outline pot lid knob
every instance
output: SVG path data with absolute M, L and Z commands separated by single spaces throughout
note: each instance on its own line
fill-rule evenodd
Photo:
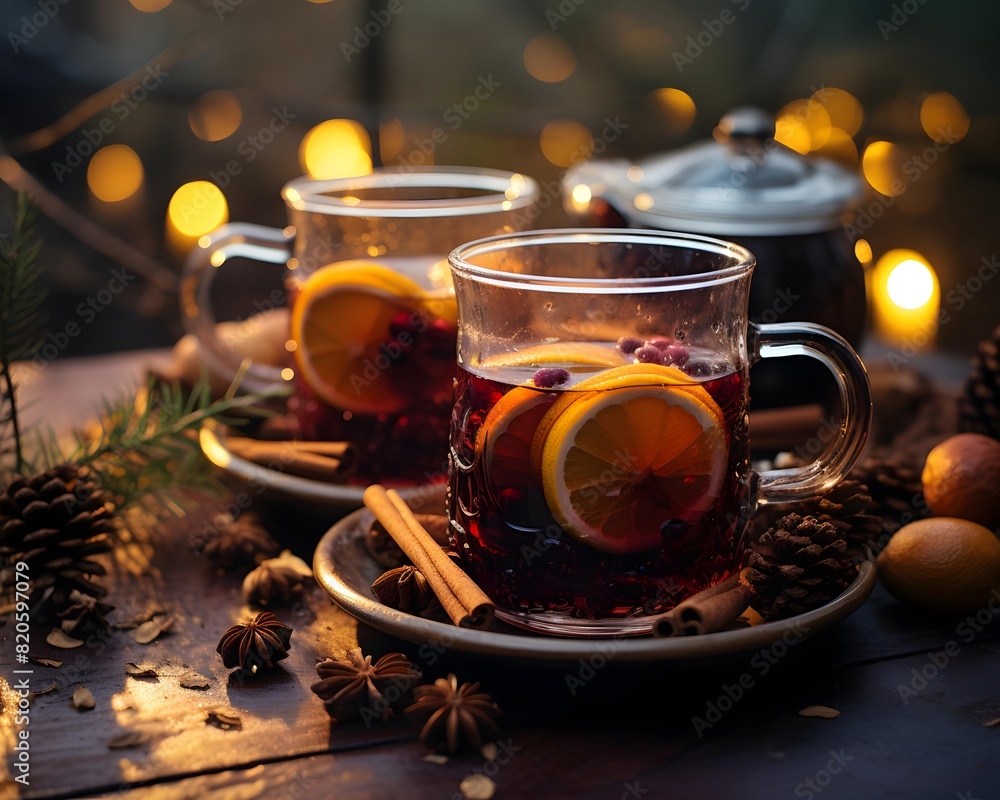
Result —
M 732 110 L 721 119 L 715 131 L 715 138 L 720 141 L 737 143 L 733 140 L 755 140 L 761 143 L 774 137 L 775 131 L 775 123 L 773 117 L 762 110 L 754 107 L 741 107 Z

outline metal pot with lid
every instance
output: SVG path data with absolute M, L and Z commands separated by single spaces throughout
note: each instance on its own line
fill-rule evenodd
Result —
M 629 227 L 692 232 L 715 236 L 746 246 L 758 258 L 751 291 L 750 316 L 755 323 L 805 319 L 836 330 L 857 348 L 865 327 L 866 306 L 864 274 L 844 225 L 864 194 L 860 177 L 828 159 L 802 156 L 774 140 L 774 118 L 755 108 L 739 108 L 726 115 L 715 130 L 713 139 L 631 163 L 623 160 L 588 161 L 569 170 L 563 180 L 566 211 L 594 227 Z M 785 359 L 794 363 L 763 362 L 754 369 L 754 407 L 781 406 L 829 400 L 825 376 L 805 359 Z

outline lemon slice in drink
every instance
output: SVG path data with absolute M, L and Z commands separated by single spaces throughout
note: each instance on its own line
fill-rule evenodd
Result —
M 574 395 L 562 408 L 552 407 L 546 416 L 554 415 L 546 431 L 538 431 L 544 438 L 540 448 L 540 469 L 545 500 L 559 523 L 575 538 L 602 551 L 620 554 L 636 552 L 659 545 L 661 525 L 671 519 L 691 519 L 711 508 L 722 491 L 728 459 L 728 443 L 721 409 L 701 387 L 644 382 L 636 371 L 629 380 L 638 384 Z
M 373 414 L 398 412 L 412 401 L 411 394 L 384 373 L 398 366 L 392 361 L 386 371 L 369 366 L 389 357 L 380 349 L 389 337 L 390 324 L 399 313 L 408 315 L 421 310 L 424 291 L 414 281 L 378 263 L 358 260 L 329 265 L 318 270 L 300 286 L 291 313 L 291 334 L 297 345 L 294 355 L 300 373 L 308 385 L 319 397 L 332 406 Z

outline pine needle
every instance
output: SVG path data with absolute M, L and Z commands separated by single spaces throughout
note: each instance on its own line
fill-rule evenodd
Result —
M 36 260 L 42 243 L 36 237 L 35 210 L 26 194 L 20 193 L 17 197 L 10 234 L 0 234 L 0 458 L 6 459 L 13 454 L 13 470 L 20 471 L 24 470 L 23 433 L 18 413 L 16 388 L 11 375 L 12 362 L 29 358 L 44 341 L 44 321 L 39 312 L 47 291 L 39 285 L 42 269 Z

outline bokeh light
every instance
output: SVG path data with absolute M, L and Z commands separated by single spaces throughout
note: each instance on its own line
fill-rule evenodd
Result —
M 898 306 L 905 309 L 914 309 L 923 306 L 933 297 L 935 278 L 929 266 L 921 261 L 914 259 L 906 259 L 893 267 L 887 278 L 886 288 L 889 298 Z
M 568 120 L 557 120 L 549 123 L 543 128 L 540 137 L 540 146 L 543 154 L 548 161 L 560 167 L 568 167 L 590 157 L 593 152 L 593 137 L 586 127 L 577 122 Z
M 845 131 L 837 127 L 830 128 L 828 140 L 821 146 L 812 150 L 815 154 L 831 158 L 847 166 L 854 167 L 858 161 L 858 150 L 853 138 Z
M 803 155 L 823 147 L 829 140 L 832 126 L 830 116 L 825 108 L 817 101 L 810 99 L 798 99 L 784 106 L 778 113 L 775 123 L 775 140 Z
M 651 92 L 650 97 L 662 118 L 664 119 L 666 127 L 669 132 L 677 134 L 685 132 L 692 126 L 696 117 L 696 105 L 691 96 L 682 90 L 674 88 L 662 88 Z
M 554 83 L 562 81 L 570 77 L 576 69 L 576 59 L 566 44 L 558 37 L 546 35 L 536 37 L 529 41 L 525 48 L 523 56 L 524 65 L 529 74 L 537 80 L 548 83 Z
M 969 116 L 961 102 L 948 92 L 936 92 L 926 96 L 921 104 L 920 111 L 920 119 L 922 128 L 931 139 L 942 144 L 951 144 L 961 140 L 968 132 L 970 125 Z
M 97 151 L 88 164 L 87 175 L 88 186 L 95 197 L 106 202 L 116 202 L 124 200 L 136 193 L 143 183 L 144 171 L 142 161 L 132 148 L 125 145 L 116 144 L 107 146 Z
M 831 124 L 845 133 L 849 136 L 853 136 L 860 130 L 864 117 L 864 113 L 861 104 L 850 92 L 834 87 L 824 87 L 814 92 L 810 99 L 823 106 L 829 116 Z
M 341 178 L 368 174 L 372 171 L 371 148 L 370 138 L 364 128 L 355 121 L 347 119 L 332 119 L 321 123 L 310 130 L 300 143 L 299 156 L 302 169 L 314 178 Z
M 168 225 L 185 237 L 196 239 L 201 236 L 209 233 L 228 221 L 228 204 L 222 191 L 213 183 L 206 181 L 195 181 L 184 184 L 176 190 L 168 204 Z
M 863 238 L 859 238 L 855 243 L 855 256 L 861 264 L 866 265 L 872 261 L 873 255 L 872 249 L 868 241 Z
M 129 0 L 130 4 L 138 10 L 146 12 L 156 12 L 168 7 L 173 0 Z
M 937 276 L 925 257 L 918 252 L 908 249 L 893 249 L 881 256 L 870 273 L 871 281 L 870 286 L 875 328 L 880 337 L 894 345 L 900 345 L 916 350 L 925 349 L 933 344 L 938 327 L 940 307 L 940 285 Z
M 582 184 L 578 184 L 571 190 L 571 201 L 574 211 L 581 213 L 585 212 L 589 207 L 590 202 L 592 198 L 592 191 L 589 186 Z
M 905 189 L 905 182 L 902 177 L 901 166 L 903 159 L 903 153 L 897 146 L 887 141 L 878 140 L 866 145 L 862 159 L 862 167 L 865 178 L 874 189 L 885 196 L 895 196 L 902 193 Z
M 382 161 L 386 163 L 400 154 L 405 142 L 405 130 L 399 119 L 393 118 L 382 121 L 379 127 L 379 142 Z
M 231 92 L 224 90 L 214 90 L 206 93 L 197 100 L 188 115 L 190 128 L 199 139 L 211 142 L 223 140 L 234 133 L 242 122 L 243 114 L 239 100 Z

